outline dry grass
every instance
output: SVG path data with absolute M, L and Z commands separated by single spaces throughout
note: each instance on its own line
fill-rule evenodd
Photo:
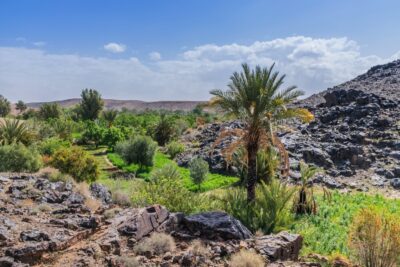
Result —
M 119 256 L 118 262 L 122 265 L 120 266 L 127 267 L 138 267 L 142 266 L 139 262 L 135 257 L 125 256 L 121 256 L 120 258 Z
M 120 208 L 112 208 L 114 209 L 109 209 L 104 212 L 104 217 L 107 219 L 111 219 L 115 217 L 121 210 Z
M 266 266 L 266 263 L 262 256 L 252 251 L 245 250 L 241 250 L 241 251 L 237 253 L 232 256 L 229 262 L 229 266 L 234 267 L 262 267 Z
M 131 204 L 131 200 L 129 196 L 127 194 L 120 190 L 116 190 L 112 192 L 112 197 L 113 203 L 114 203 L 121 206 L 125 207 L 129 207 Z
M 151 253 L 153 255 L 161 255 L 169 251 L 174 251 L 176 247 L 174 239 L 169 235 L 162 233 L 153 233 L 150 237 L 143 240 L 134 248 L 135 252 L 139 254 Z
M 354 218 L 350 229 L 349 240 L 349 246 L 361 266 L 376 267 L 394 267 L 400 265 L 400 218 L 398 217 L 373 207 L 369 207 L 361 210 Z
M 201 240 L 194 240 L 191 244 L 190 249 L 195 256 L 204 256 L 206 257 L 210 256 L 210 252 Z
M 89 186 L 87 183 L 83 182 L 82 183 L 76 184 L 74 188 L 75 188 L 75 191 L 85 197 L 85 202 L 84 204 L 93 212 L 95 212 L 98 208 L 102 206 L 102 205 L 101 201 L 93 197 L 90 192 Z

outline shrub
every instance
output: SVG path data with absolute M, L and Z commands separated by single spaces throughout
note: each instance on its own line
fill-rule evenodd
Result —
M 25 147 L 23 144 L 12 144 L 8 145 L 0 146 L 0 172 L 35 172 L 39 170 L 42 164 L 39 153 L 35 150 L 30 148 Z
M 127 267 L 139 267 L 143 265 L 134 257 L 124 256 L 122 256 L 118 258 L 118 263 L 122 265 L 120 266 Z
M 138 164 L 141 169 L 144 166 L 153 166 L 153 160 L 155 153 L 157 147 L 155 143 L 150 137 L 144 136 L 138 136 L 133 139 L 126 141 L 117 143 L 115 149 L 116 153 L 120 155 L 128 165 L 133 163 Z
M 237 253 L 232 256 L 229 262 L 229 266 L 236 267 L 261 267 L 266 266 L 266 262 L 264 260 L 262 256 L 252 251 L 245 250 L 241 250 L 241 251 Z
M 164 166 L 159 170 L 153 172 L 149 182 L 145 182 L 138 187 L 136 192 L 133 195 L 133 201 L 134 205 L 139 207 L 154 204 L 159 204 L 164 206 L 169 210 L 173 212 L 183 212 L 188 214 L 208 209 L 208 202 L 199 195 L 193 193 L 186 189 L 182 183 L 182 179 L 178 171 L 174 165 L 169 164 Z
M 201 183 L 205 180 L 209 170 L 209 166 L 207 162 L 198 156 L 197 158 L 192 159 L 189 164 L 190 176 L 194 184 L 198 185 L 198 189 L 200 190 Z
M 121 206 L 127 207 L 131 205 L 131 201 L 129 196 L 125 193 L 120 190 L 116 190 L 112 192 L 112 197 L 113 203 L 114 203 Z
M 392 267 L 399 266 L 400 262 L 400 218 L 388 213 L 373 207 L 363 208 L 354 218 L 350 228 L 349 241 L 349 245 L 354 255 L 359 262 L 361 266 L 374 267 Z
M 167 146 L 167 150 L 166 151 L 168 155 L 169 155 L 171 159 L 173 159 L 179 154 L 185 151 L 185 146 L 179 142 L 173 141 L 174 142 L 170 142 Z
M 6 98 L 1 95 L 0 96 L 0 117 L 5 117 L 10 113 L 11 109 L 11 104 Z
M 94 157 L 79 147 L 72 147 L 70 148 L 63 148 L 55 152 L 50 162 L 50 165 L 58 169 L 62 172 L 71 175 L 77 182 L 88 181 L 88 182 L 95 181 L 99 175 L 99 171 L 98 164 Z
M 175 250 L 175 244 L 174 240 L 171 236 L 164 233 L 153 233 L 150 237 L 145 239 L 138 244 L 134 249 L 136 253 L 141 254 L 145 254 L 143 253 L 149 252 L 153 255 L 161 255 L 167 252 Z
M 257 197 L 254 203 L 248 203 L 245 190 L 239 188 L 229 190 L 222 200 L 223 209 L 234 217 L 238 219 L 253 232 L 260 230 L 267 234 L 284 229 L 289 226 L 292 218 L 289 205 L 290 202 L 294 193 L 294 189 L 291 189 L 286 185 L 275 179 L 269 184 L 261 183 L 256 189 L 256 193 Z
M 56 151 L 61 149 L 62 148 L 66 148 L 71 146 L 71 144 L 69 141 L 63 140 L 59 138 L 54 137 L 45 140 L 41 143 L 39 145 L 39 150 L 40 154 L 50 156 L 52 156 Z
M 30 143 L 30 133 L 26 123 L 19 120 L 9 119 L 5 119 L 4 121 L 0 121 L 0 144 L 4 144 L 21 143 L 27 144 Z

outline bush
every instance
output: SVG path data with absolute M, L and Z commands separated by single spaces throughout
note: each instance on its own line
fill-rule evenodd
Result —
M 197 158 L 192 159 L 189 164 L 190 176 L 194 184 L 198 185 L 198 189 L 200 190 L 201 183 L 205 180 L 209 170 L 209 166 L 207 162 L 201 158 L 197 157 Z
M 95 145 L 97 149 L 97 147 L 102 144 L 104 138 L 105 132 L 105 128 L 102 127 L 95 123 L 91 121 L 90 121 L 86 124 L 86 128 L 82 135 L 82 140 L 83 138 L 84 143 L 88 144 L 91 143 Z
M 374 267 L 392 267 L 399 266 L 400 262 L 400 218 L 373 207 L 370 207 L 363 209 L 356 215 L 350 228 L 349 245 L 354 255 L 359 262 L 361 266 Z
M 229 266 L 236 267 L 261 267 L 266 266 L 266 262 L 264 260 L 262 256 L 254 252 L 245 250 L 241 250 L 241 251 L 237 253 L 232 256 L 230 261 L 229 262 Z
M 126 267 L 139 267 L 143 265 L 134 257 L 124 256 L 120 256 L 117 261 L 121 266 Z
M 138 187 L 137 191 L 133 195 L 133 202 L 135 206 L 141 207 L 154 204 L 159 204 L 164 206 L 169 210 L 173 212 L 183 212 L 188 214 L 204 210 L 208 210 L 208 202 L 199 195 L 193 193 L 186 189 L 182 183 L 182 179 L 177 168 L 173 165 L 169 164 L 164 166 L 159 170 L 153 172 L 149 182 L 145 182 Z
M 28 148 L 21 144 L 13 144 L 9 145 L 0 146 L 0 172 L 35 172 L 39 170 L 42 164 L 39 153 L 36 150 Z
M 117 143 L 115 149 L 116 153 L 120 155 L 128 165 L 134 163 L 139 165 L 140 169 L 144 166 L 153 166 L 153 160 L 155 153 L 157 147 L 155 143 L 150 137 L 144 136 L 138 136 L 133 139 L 126 141 Z
M 99 174 L 98 164 L 94 157 L 79 147 L 72 147 L 70 148 L 63 148 L 55 152 L 50 162 L 50 165 L 58 169 L 62 172 L 71 175 L 78 182 L 87 181 L 89 182 L 94 181 L 98 178 Z
M 131 205 L 131 201 L 129 196 L 125 193 L 120 190 L 116 190 L 112 192 L 112 197 L 113 203 L 114 203 L 121 206 L 128 207 Z
M 54 137 L 52 138 L 46 139 L 46 140 L 39 144 L 39 150 L 40 154 L 48 156 L 52 156 L 56 151 L 61 149 L 62 148 L 66 148 L 71 146 L 71 144 L 69 141 L 63 140 L 59 138 Z
M 290 224 L 292 218 L 289 205 L 290 202 L 294 193 L 294 189 L 291 189 L 286 185 L 275 179 L 269 184 L 261 183 L 256 189 L 256 193 L 257 197 L 254 203 L 248 203 L 246 191 L 240 188 L 229 190 L 226 195 L 222 199 L 223 209 L 239 220 L 254 233 L 255 231 L 260 230 L 267 234 L 287 228 Z
M 145 254 L 143 253 L 149 252 L 153 255 L 161 255 L 167 252 L 175 250 L 175 244 L 174 240 L 171 236 L 164 233 L 153 233 L 150 237 L 145 239 L 138 244 L 134 249 L 136 253 L 141 254 Z
M 173 121 L 168 117 L 167 117 L 165 113 L 160 114 L 160 119 L 159 121 L 156 125 L 154 131 L 154 138 L 160 146 L 163 146 L 170 141 L 174 133 Z
M 41 105 L 38 113 L 41 118 L 45 120 L 52 119 L 56 119 L 60 117 L 62 113 L 62 111 L 60 105 L 56 103 L 46 103 L 42 105 Z
M 169 155 L 171 159 L 173 159 L 179 154 L 184 152 L 185 148 L 185 146 L 179 142 L 173 141 L 174 142 L 170 142 L 167 146 L 167 150 L 166 151 L 168 155 Z

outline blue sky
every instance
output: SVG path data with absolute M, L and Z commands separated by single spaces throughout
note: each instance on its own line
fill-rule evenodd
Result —
M 93 86 L 110 98 L 151 100 L 198 99 L 207 99 L 209 89 L 224 88 L 232 71 L 239 69 L 241 61 L 265 66 L 277 61 L 277 68 L 288 75 L 287 83 L 298 85 L 309 94 L 347 80 L 374 65 L 398 58 L 400 49 L 400 1 L 346 0 L 316 1 L 194 0 L 190 1 L 176 0 L 109 1 L 95 0 L 1 0 L 0 5 L 0 93 L 13 100 L 22 99 L 29 101 L 51 100 L 79 96 L 80 89 Z

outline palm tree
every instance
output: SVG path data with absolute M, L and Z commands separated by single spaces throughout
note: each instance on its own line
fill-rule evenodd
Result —
M 280 90 L 286 77 L 273 70 L 274 64 L 269 68 L 262 68 L 259 66 L 252 70 L 247 64 L 243 64 L 241 73 L 236 72 L 230 77 L 229 90 L 225 91 L 219 90 L 214 90 L 210 92 L 215 97 L 211 100 L 211 104 L 217 106 L 230 115 L 244 122 L 245 127 L 242 133 L 241 143 L 246 150 L 247 154 L 247 198 L 249 202 L 255 201 L 255 187 L 258 179 L 257 174 L 257 156 L 259 149 L 263 146 L 274 146 L 278 148 L 281 153 L 282 157 L 288 157 L 285 153 L 284 146 L 274 134 L 274 124 L 290 117 L 296 117 L 307 120 L 312 120 L 312 114 L 303 109 L 291 109 L 286 106 L 304 93 L 296 89 L 296 86 L 291 86 L 283 90 Z M 286 167 L 288 170 L 288 161 Z
M 18 120 L 10 119 L 6 119 L 0 123 L 0 144 L 6 145 L 14 143 L 23 143 L 25 140 L 28 134 L 28 129 L 25 124 L 25 123 Z
M 107 122 L 107 126 L 110 128 L 113 124 L 118 114 L 118 111 L 113 109 L 109 109 L 111 110 L 107 110 L 103 111 L 102 115 L 104 120 Z

